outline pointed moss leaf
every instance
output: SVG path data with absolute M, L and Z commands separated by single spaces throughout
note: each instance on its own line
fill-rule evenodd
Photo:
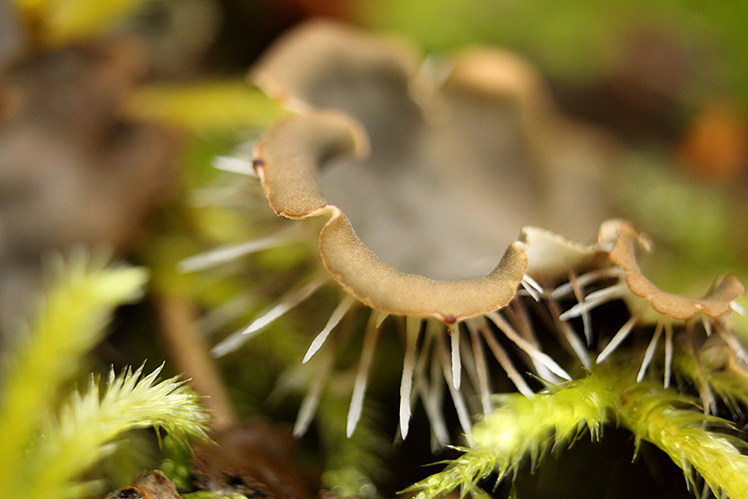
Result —
M 476 484 L 495 470 L 501 477 L 516 470 L 524 457 L 529 455 L 535 458 L 550 446 L 569 442 L 588 429 L 594 439 L 598 436 L 601 426 L 610 418 L 612 409 L 616 406 L 617 398 L 613 389 L 616 377 L 591 374 L 586 378 L 565 383 L 539 394 L 533 399 L 520 394 L 507 395 L 501 398 L 502 405 L 473 427 L 474 448 L 466 449 L 464 454 L 448 464 L 444 470 L 410 487 L 408 491 L 417 493 L 417 499 L 431 499 L 458 489 L 463 493 L 481 493 Z
M 99 391 L 99 385 L 93 378 L 85 394 L 74 393 L 67 404 L 62 408 L 56 421 L 49 424 L 27 457 L 25 465 L 26 481 L 24 497 L 31 499 L 42 499 L 50 497 L 76 497 L 76 479 L 103 456 L 112 450 L 111 443 L 118 435 L 130 429 L 152 427 L 165 430 L 174 441 L 186 447 L 190 439 L 207 439 L 206 424 L 209 417 L 205 411 L 198 403 L 199 396 L 176 377 L 157 382 L 161 367 L 144 377 L 142 367 L 133 372 L 129 369 L 117 376 L 111 371 L 102 395 Z

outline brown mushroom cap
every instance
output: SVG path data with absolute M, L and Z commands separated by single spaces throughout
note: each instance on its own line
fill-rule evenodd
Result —
M 515 238 L 525 224 L 541 226 L 572 237 L 587 237 L 603 219 L 599 163 L 610 160 L 589 133 L 582 133 L 559 115 L 540 76 L 521 57 L 492 48 L 473 47 L 448 56 L 423 59 L 423 55 L 404 42 L 325 20 L 313 20 L 295 27 L 275 42 L 253 68 L 248 77 L 271 96 L 297 111 L 336 110 L 361 122 L 371 141 L 371 154 L 363 161 L 340 159 L 318 174 L 326 199 L 340 208 L 351 221 L 359 236 L 382 260 L 401 270 L 440 280 L 466 279 L 489 273 L 498 256 Z M 595 152 L 594 157 L 582 156 L 576 148 L 581 144 Z
M 249 78 L 271 96 L 297 110 L 302 110 L 310 107 L 339 109 L 341 102 L 362 109 L 370 103 L 357 101 L 347 92 L 356 90 L 356 85 L 361 84 L 361 75 L 371 82 L 371 88 L 384 82 L 392 85 L 394 91 L 407 88 L 420 63 L 420 55 L 409 46 L 395 40 L 364 34 L 354 28 L 328 20 L 316 19 L 299 25 L 285 34 L 268 49 L 250 71 Z M 359 115 L 354 109 L 348 109 L 349 114 Z M 338 92 L 330 92 L 331 85 Z
M 364 304 L 391 314 L 435 317 L 448 324 L 502 308 L 513 298 L 527 267 L 525 244 L 518 242 L 512 243 L 495 269 L 486 276 L 470 280 L 441 281 L 399 271 L 379 259 L 357 236 L 348 219 L 337 206 L 327 203 L 319 187 L 317 176 L 318 169 L 326 160 L 343 153 L 365 154 L 368 148 L 361 126 L 341 114 L 325 112 L 308 112 L 282 120 L 262 136 L 255 149 L 254 163 L 272 209 L 279 215 L 294 219 L 330 215 L 320 235 L 320 255 L 325 266 L 335 280 L 347 291 Z
M 648 248 L 648 242 L 634 228 L 630 223 L 622 220 L 612 220 L 605 223 L 601 229 L 601 242 L 613 243 L 609 255 L 611 262 L 619 266 L 624 270 L 628 287 L 635 296 L 648 300 L 654 310 L 660 314 L 668 316 L 676 320 L 687 320 L 701 313 L 713 319 L 731 312 L 731 302 L 746 293 L 746 288 L 736 276 L 729 275 L 722 280 L 709 295 L 702 299 L 692 299 L 662 291 L 642 274 L 636 259 L 637 251 L 642 248 Z

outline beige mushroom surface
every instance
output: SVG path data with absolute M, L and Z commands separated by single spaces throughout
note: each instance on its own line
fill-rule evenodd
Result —
M 603 165 L 610 157 L 589 153 L 600 138 L 587 136 L 556 113 L 539 77 L 518 56 L 479 47 L 442 60 L 422 59 L 404 44 L 325 21 L 312 21 L 296 29 L 273 45 L 250 73 L 254 82 L 299 113 L 268 130 L 255 147 L 254 162 L 271 205 L 277 214 L 295 219 L 323 215 L 331 217 L 320 234 L 320 255 L 329 273 L 347 291 L 367 306 L 392 314 L 436 317 L 448 324 L 504 307 L 512 298 L 527 268 L 526 245 L 517 240 L 524 225 L 534 224 L 575 236 L 593 233 L 605 210 L 600 202 Z M 582 155 L 579 166 L 570 169 L 566 158 Z
M 625 279 L 631 293 L 637 297 L 647 300 L 657 313 L 679 321 L 691 319 L 701 313 L 713 320 L 732 311 L 731 305 L 733 301 L 745 294 L 746 289 L 743 283 L 733 275 L 729 275 L 722 279 L 708 295 L 702 299 L 694 299 L 673 294 L 660 289 L 643 274 L 637 261 L 637 253 L 643 249 L 648 249 L 649 245 L 645 238 L 628 222 L 620 220 L 613 220 L 606 223 L 601 232 L 601 239 L 612 238 L 609 256 L 612 263 L 621 267 L 625 273 Z
M 334 205 L 327 203 L 318 187 L 316 159 L 327 157 L 348 147 L 353 151 L 365 151 L 358 127 L 340 115 L 309 112 L 287 119 L 277 125 L 261 139 L 255 150 L 254 165 L 262 181 L 263 188 L 271 206 L 277 214 L 294 219 L 326 215 L 331 216 L 320 233 L 320 255 L 325 266 L 332 276 L 345 290 L 370 307 L 397 315 L 434 316 L 448 324 L 479 315 L 504 307 L 513 297 L 524 275 L 527 264 L 523 243 L 515 242 L 510 245 L 498 266 L 487 276 L 471 280 L 439 281 L 419 275 L 403 273 L 379 259 L 357 236 L 348 218 Z

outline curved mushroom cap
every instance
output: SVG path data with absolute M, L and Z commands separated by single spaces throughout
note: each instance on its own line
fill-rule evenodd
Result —
M 366 35 L 356 29 L 329 20 L 315 19 L 290 30 L 271 46 L 253 67 L 248 77 L 273 97 L 293 106 L 297 105 L 304 109 L 310 106 L 330 108 L 339 108 L 340 98 L 350 98 L 346 91 L 355 89 L 362 76 L 370 79 L 373 86 L 377 79 L 396 81 L 406 88 L 411 78 L 417 72 L 421 56 L 409 46 L 394 40 L 372 35 Z M 330 92 L 330 85 L 341 91 L 338 95 Z M 358 81 L 350 81 L 352 77 L 358 77 Z
M 359 124 L 342 114 L 330 112 L 317 112 L 297 116 L 279 122 L 263 135 L 255 148 L 253 162 L 253 167 L 261 178 L 264 191 L 270 205 L 277 215 L 293 219 L 301 219 L 316 215 L 316 211 L 325 208 L 328 204 L 324 198 L 319 185 L 318 167 L 328 159 L 340 155 L 367 156 L 369 149 L 368 140 L 365 132 Z
M 404 44 L 388 38 L 366 34 L 351 27 L 327 20 L 312 20 L 292 29 L 277 40 L 253 66 L 248 78 L 269 95 L 295 111 L 302 111 L 312 108 L 338 111 L 353 117 L 363 124 L 375 144 L 374 154 L 391 155 L 390 149 L 409 148 L 410 131 L 417 127 L 416 123 L 420 118 L 420 108 L 411 98 L 410 87 L 420 63 L 421 56 Z
M 490 274 L 476 279 L 456 281 L 441 281 L 399 271 L 379 259 L 357 236 L 348 219 L 337 206 L 327 203 L 319 186 L 317 173 L 322 163 L 339 154 L 364 154 L 368 148 L 361 126 L 350 119 L 337 113 L 307 112 L 281 121 L 264 134 L 256 146 L 253 161 L 272 209 L 279 215 L 294 219 L 300 219 L 325 215 L 331 216 L 320 233 L 320 255 L 325 266 L 332 276 L 344 289 L 366 305 L 392 314 L 435 317 L 448 324 L 502 308 L 513 298 L 527 266 L 524 243 L 516 242 L 511 244 L 498 265 Z
M 611 262 L 621 267 L 625 271 L 627 285 L 633 294 L 648 301 L 653 309 L 660 314 L 668 316 L 676 320 L 687 320 L 700 313 L 711 318 L 716 318 L 731 312 L 731 302 L 745 294 L 746 288 L 736 276 L 729 275 L 722 280 L 709 295 L 702 299 L 692 299 L 662 291 L 643 275 L 637 263 L 637 250 L 649 248 L 649 242 L 628 222 L 621 220 L 611 220 L 603 224 L 600 233 L 600 243 L 611 245 L 609 255 Z
M 250 72 L 249 78 L 269 94 L 298 111 L 333 110 L 355 118 L 368 133 L 372 153 L 364 160 L 341 159 L 329 163 L 318 177 L 326 198 L 346 213 L 361 240 L 385 262 L 401 270 L 440 280 L 464 279 L 489 273 L 501 252 L 510 244 L 525 225 L 541 226 L 574 238 L 593 233 L 604 218 L 598 165 L 609 156 L 581 157 L 576 148 L 581 141 L 597 153 L 605 148 L 591 146 L 590 134 L 580 134 L 559 116 L 539 75 L 522 59 L 506 52 L 485 48 L 468 49 L 449 56 L 425 59 L 405 43 L 328 21 L 311 21 L 293 29 L 274 43 Z M 563 131 L 572 131 L 575 138 L 551 139 Z

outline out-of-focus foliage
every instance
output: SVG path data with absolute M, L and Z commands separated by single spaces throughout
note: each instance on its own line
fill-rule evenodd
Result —
M 66 41 L 90 38 L 104 34 L 111 28 L 114 23 L 140 6 L 146 3 L 146 0 L 15 0 L 29 21 L 38 27 L 38 36 L 43 42 L 59 44 Z
M 85 255 L 79 254 L 66 264 L 59 260 L 57 267 L 57 282 L 50 286 L 40 303 L 39 311 L 26 341 L 15 355 L 10 368 L 3 376 L 3 396 L 0 423 L 4 429 L 0 436 L 0 473 L 1 483 L 10 483 L 17 474 L 18 460 L 23 448 L 37 430 L 44 411 L 51 408 L 63 384 L 74 374 L 80 359 L 102 338 L 103 330 L 115 306 L 139 298 L 147 275 L 142 268 L 107 268 L 100 262 L 89 262 Z
M 212 81 L 186 85 L 171 85 L 149 86 L 136 91 L 127 105 L 125 113 L 140 119 L 159 121 L 195 132 L 234 133 L 239 130 L 263 128 L 289 113 L 268 98 L 265 94 L 241 81 Z
M 744 28 L 748 15 L 748 5 L 740 1 L 701 2 L 670 0 L 616 2 L 596 2 L 592 0 L 574 0 L 570 2 L 556 2 L 548 0 L 511 1 L 453 0 L 385 0 L 361 3 L 357 19 L 370 26 L 414 38 L 429 50 L 443 51 L 474 43 L 494 43 L 516 48 L 532 57 L 547 71 L 563 78 L 579 82 L 597 78 L 610 70 L 618 62 L 624 44 L 648 35 L 665 36 L 693 52 L 700 77 L 695 83 L 700 91 L 731 90 L 739 92 L 744 103 L 748 105 L 748 37 Z

